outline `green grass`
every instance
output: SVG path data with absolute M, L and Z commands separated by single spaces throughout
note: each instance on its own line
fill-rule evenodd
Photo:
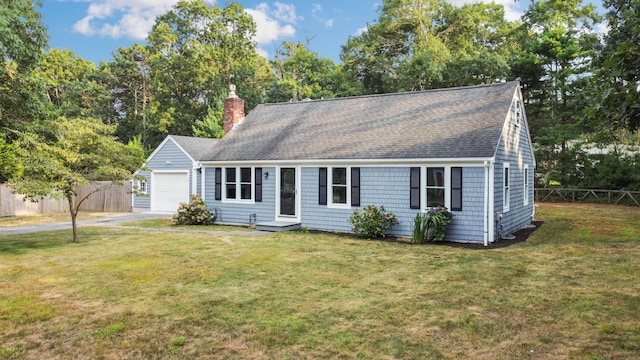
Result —
M 302 358 L 413 359 L 422 358 L 445 359 L 471 358 L 476 359 L 634 359 L 640 350 L 640 209 L 610 206 L 541 204 L 537 208 L 537 217 L 546 223 L 525 242 L 495 250 L 475 250 L 432 245 L 420 246 L 383 241 L 371 241 L 324 234 L 293 232 L 259 236 L 218 235 L 118 228 L 81 228 L 80 244 L 68 243 L 68 231 L 0 237 L 0 359 L 72 358 L 76 359 L 117 358 L 298 359 Z
M 140 227 L 153 229 L 154 228 L 170 228 L 190 230 L 213 231 L 217 231 L 242 232 L 251 231 L 250 227 L 214 224 L 204 226 L 202 225 L 183 225 L 179 226 L 173 224 L 170 218 L 165 218 L 161 219 L 150 219 L 131 222 L 119 223 L 120 226 Z

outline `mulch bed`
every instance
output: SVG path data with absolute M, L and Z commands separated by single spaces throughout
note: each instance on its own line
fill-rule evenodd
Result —
M 544 222 L 542 221 L 533 221 L 532 223 L 535 227 L 521 229 L 514 233 L 515 239 L 511 240 L 503 239 L 498 240 L 488 244 L 488 246 L 484 246 L 483 244 L 475 243 L 464 243 L 445 241 L 431 243 L 434 245 L 449 246 L 451 247 L 462 248 L 481 250 L 484 249 L 491 249 L 502 248 L 510 246 L 518 243 L 525 242 L 531 234 L 539 228 Z
M 503 248 L 526 241 L 530 235 L 544 223 L 543 221 L 533 221 L 532 223 L 535 227 L 521 229 L 511 235 L 515 236 L 515 239 L 500 239 L 485 246 L 481 243 L 467 243 L 447 241 L 439 241 L 422 244 L 416 244 L 412 243 L 410 238 L 397 237 L 393 236 L 388 236 L 382 239 L 371 239 L 364 237 L 359 238 L 371 241 L 380 241 L 395 242 L 409 245 L 420 246 L 445 246 L 457 248 L 463 248 L 475 250 L 479 250 Z M 344 232 L 332 232 L 316 230 L 308 230 L 312 233 L 325 233 L 353 238 L 355 234 Z

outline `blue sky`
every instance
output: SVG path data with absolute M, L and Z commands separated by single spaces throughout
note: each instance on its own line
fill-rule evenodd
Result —
M 172 7 L 178 0 L 45 0 L 42 8 L 37 9 L 43 14 L 43 22 L 48 28 L 50 48 L 70 49 L 83 58 L 95 62 L 112 60 L 111 55 L 118 47 L 127 47 L 136 42 L 145 44 L 145 39 L 154 22 L 155 16 L 164 13 Z M 267 1 L 239 0 L 245 9 L 256 21 L 258 50 L 266 57 L 271 58 L 277 46 L 283 41 L 308 43 L 311 50 L 338 63 L 341 44 L 345 44 L 349 36 L 356 35 L 377 19 L 381 0 L 293 0 Z M 517 19 L 529 2 L 525 0 L 493 0 L 504 5 L 506 10 L 506 17 L 510 20 Z M 449 0 L 457 6 L 478 0 Z M 218 0 L 219 6 L 225 6 L 227 0 Z M 216 4 L 216 0 L 204 0 L 211 4 Z

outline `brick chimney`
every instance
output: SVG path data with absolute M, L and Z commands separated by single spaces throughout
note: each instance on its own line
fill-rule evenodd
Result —
M 234 125 L 244 118 L 244 100 L 238 97 L 235 91 L 235 85 L 231 84 L 229 88 L 229 95 L 224 101 L 223 129 L 225 135 L 232 129 Z

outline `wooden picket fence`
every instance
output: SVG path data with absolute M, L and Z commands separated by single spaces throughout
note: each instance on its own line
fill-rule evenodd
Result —
M 640 206 L 640 191 L 611 190 L 589 189 L 575 189 L 553 188 L 535 188 L 535 201 L 562 202 L 571 202 L 590 203 L 611 204 L 635 206 Z
M 112 185 L 108 182 L 96 182 L 92 184 L 81 186 L 78 189 L 79 197 L 83 197 L 87 194 L 103 187 L 103 189 L 93 194 L 81 204 L 80 211 L 101 212 L 130 212 L 132 209 L 131 182 L 126 182 L 122 185 Z M 25 215 L 59 213 L 69 211 L 68 201 L 64 199 L 52 198 L 48 196 L 36 202 L 25 200 L 23 196 L 18 194 L 13 193 L 11 189 L 4 184 L 0 184 L 0 217 Z

